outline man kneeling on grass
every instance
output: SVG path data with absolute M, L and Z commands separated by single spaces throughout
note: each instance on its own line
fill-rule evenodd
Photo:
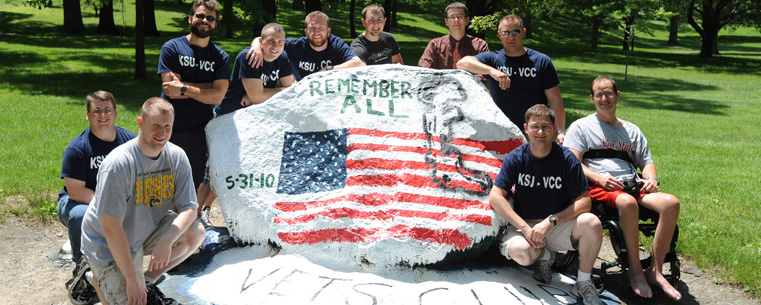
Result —
M 174 118 L 174 107 L 164 99 L 156 97 L 147 100 L 142 107 L 141 116 L 137 118 L 139 132 L 136 138 L 114 149 L 101 164 L 95 195 L 85 215 L 82 226 L 82 251 L 91 270 L 76 280 L 86 280 L 93 284 L 102 304 L 177 304 L 175 300 L 165 297 L 155 285 L 157 279 L 166 271 L 182 262 L 200 246 L 205 234 L 204 228 L 196 221 L 197 202 L 189 162 L 183 150 L 167 141 L 171 137 Z M 143 254 L 151 256 L 147 271 L 143 273 Z M 172 205 L 176 206 L 179 214 L 170 211 Z

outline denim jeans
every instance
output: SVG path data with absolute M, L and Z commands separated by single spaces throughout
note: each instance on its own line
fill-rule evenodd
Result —
M 82 255 L 81 250 L 81 241 L 82 221 L 89 204 L 87 204 L 71 200 L 68 195 L 64 195 L 59 198 L 57 207 L 58 211 L 59 219 L 63 225 L 67 227 L 68 229 L 69 240 L 71 245 L 74 261 L 78 261 Z

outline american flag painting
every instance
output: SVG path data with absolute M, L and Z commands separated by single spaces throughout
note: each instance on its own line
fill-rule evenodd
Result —
M 469 139 L 455 139 L 455 144 L 462 153 L 460 157 L 466 168 L 458 168 L 456 155 L 445 156 L 437 149 L 428 147 L 433 142 L 435 146 L 442 144 L 437 136 L 432 139 L 422 133 L 393 132 L 361 128 L 350 128 L 318 132 L 286 132 L 277 191 L 283 198 L 274 207 L 284 213 L 273 220 L 277 223 L 289 224 L 292 231 L 278 233 L 280 239 L 290 244 L 311 244 L 325 242 L 368 242 L 383 239 L 409 238 L 427 242 L 445 244 L 461 250 L 473 244 L 474 238 L 446 223 L 469 223 L 474 225 L 493 226 L 491 207 L 482 196 L 465 194 L 462 198 L 452 198 L 460 188 L 477 192 L 488 191 L 501 166 L 501 156 L 523 143 L 517 139 L 482 143 Z M 434 168 L 444 172 L 454 189 L 437 183 Z M 336 191 L 336 195 L 318 200 L 310 200 L 312 193 Z M 475 169 L 486 174 L 486 178 L 470 175 L 464 172 Z M 432 155 L 442 162 L 438 164 L 427 162 L 426 155 Z M 436 196 L 426 189 L 440 189 L 444 194 Z M 299 230 L 304 223 L 319 230 Z M 352 224 L 342 224 L 340 219 L 345 219 Z M 353 226 L 364 221 L 367 226 Z
M 215 118 L 207 125 L 212 183 L 232 236 L 243 243 L 271 243 L 287 253 L 299 253 L 312 258 L 342 262 L 392 264 L 430 264 L 438 262 L 454 251 L 468 252 L 480 243 L 494 239 L 505 222 L 489 205 L 488 195 L 505 155 L 525 141 L 522 134 L 496 107 L 484 87 L 471 75 L 462 71 L 442 71 L 403 66 L 399 67 L 367 67 L 313 74 L 262 104 Z

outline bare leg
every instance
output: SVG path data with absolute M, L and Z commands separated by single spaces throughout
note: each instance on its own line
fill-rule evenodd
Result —
M 524 239 L 519 239 L 511 243 L 509 247 L 509 252 L 510 258 L 519 264 L 523 266 L 527 266 L 532 264 L 537 260 L 539 256 L 543 254 L 544 248 L 532 248 L 530 244 Z
M 646 280 L 639 256 L 639 231 L 638 227 L 639 223 L 639 211 L 638 204 L 635 198 L 627 194 L 623 194 L 618 196 L 615 203 L 619 213 L 620 226 L 623 232 L 626 247 L 628 255 L 629 276 L 631 285 L 634 292 L 641 297 L 652 298 L 652 291 Z
M 95 289 L 97 295 L 100 300 L 101 305 L 108 305 L 110 304 L 105 297 L 98 284 L 98 279 L 96 275 L 92 272 L 90 272 L 91 277 L 87 278 L 87 279 L 90 283 Z
M 678 199 L 671 194 L 661 193 L 653 193 L 643 198 L 642 205 L 659 213 L 659 221 L 655 233 L 653 241 L 653 261 L 646 273 L 646 278 L 648 283 L 659 287 L 671 298 L 679 301 L 682 297 L 678 290 L 673 287 L 662 274 L 662 270 L 666 255 L 670 249 L 670 245 L 676 225 L 680 208 Z
M 205 234 L 205 230 L 199 223 L 194 223 L 182 237 L 178 241 L 176 246 L 172 248 L 171 256 L 167 265 L 160 269 L 155 269 L 145 273 L 145 275 L 154 279 L 159 277 L 164 273 L 182 262 L 194 252 L 202 244 Z
M 583 213 L 577 217 L 576 223 L 574 226 L 571 237 L 572 244 L 577 245 L 579 253 L 579 270 L 586 273 L 591 273 L 593 268 L 594 263 L 599 253 L 602 241 L 602 230 L 600 221 L 596 216 L 590 213 Z
M 212 191 L 210 185 L 202 183 L 199 187 L 197 191 L 197 198 L 199 205 L 198 209 L 197 214 L 200 215 L 203 208 L 206 207 L 210 207 L 213 202 L 216 198 L 216 194 Z

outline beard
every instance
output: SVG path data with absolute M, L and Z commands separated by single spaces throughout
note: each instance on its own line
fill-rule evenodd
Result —
M 321 43 L 318 45 L 313 39 L 309 38 L 308 38 L 310 45 L 317 48 L 324 46 L 327 42 L 327 38 L 322 39 Z
M 200 38 L 205 38 L 209 37 L 214 34 L 215 29 L 216 28 L 210 25 L 208 30 L 201 29 L 201 24 L 202 23 L 198 22 L 190 25 L 192 26 L 190 26 L 191 33 Z

